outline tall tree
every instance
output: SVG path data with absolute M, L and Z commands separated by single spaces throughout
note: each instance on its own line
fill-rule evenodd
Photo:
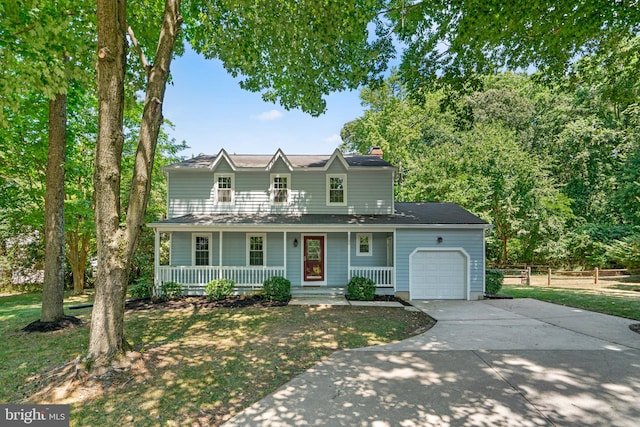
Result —
M 94 180 L 96 199 L 95 217 L 97 234 L 98 270 L 88 355 L 100 364 L 126 350 L 123 328 L 125 293 L 128 272 L 144 220 L 159 127 L 162 121 L 162 104 L 171 61 L 175 51 L 181 49 L 179 32 L 183 19 L 180 0 L 165 0 L 162 23 L 154 50 L 138 42 L 135 31 L 127 25 L 127 6 L 125 0 L 98 0 L 98 80 L 99 123 Z M 378 1 L 366 0 L 345 4 L 339 2 L 324 4 L 309 0 L 293 3 L 286 1 L 235 1 L 219 0 L 205 3 L 193 2 L 186 3 L 187 33 L 193 48 L 209 57 L 218 57 L 232 74 L 244 76 L 241 86 L 249 90 L 262 92 L 265 99 L 279 101 L 287 108 L 299 107 L 312 114 L 319 114 L 326 108 L 322 97 L 332 91 L 356 86 L 381 69 L 390 50 L 389 44 L 370 43 L 367 25 L 377 15 Z M 123 138 L 122 134 L 127 42 L 127 31 L 140 56 L 146 74 L 145 103 L 126 216 L 123 220 L 120 214 L 120 185 Z
M 0 64 L 5 67 L 0 80 L 0 93 L 5 94 L 7 100 L 20 100 L 22 90 L 12 89 L 25 84 L 26 90 L 39 90 L 49 98 L 49 125 L 47 175 L 45 201 L 45 269 L 41 322 L 55 322 L 63 318 L 64 265 L 64 166 L 66 145 L 67 91 L 69 79 L 83 75 L 88 76 L 86 64 L 89 57 L 86 37 L 88 20 L 87 10 L 82 2 L 29 0 L 18 4 L 14 1 L 7 3 L 2 10 L 4 29 L 0 34 L 1 50 Z M 3 105 L 0 121 L 3 117 L 4 109 L 12 105 Z M 9 78 L 12 84 L 6 84 Z M 73 52 L 73 59 L 68 52 Z

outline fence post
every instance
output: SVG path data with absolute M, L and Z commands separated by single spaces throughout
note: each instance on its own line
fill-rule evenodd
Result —
M 547 284 L 548 287 L 552 286 L 551 285 L 551 269 L 552 268 L 548 267 Z
M 530 286 L 531 284 L 531 266 L 528 266 L 527 269 L 527 286 Z
M 594 284 L 597 285 L 598 285 L 599 275 L 599 268 L 597 267 L 595 267 L 594 274 Z

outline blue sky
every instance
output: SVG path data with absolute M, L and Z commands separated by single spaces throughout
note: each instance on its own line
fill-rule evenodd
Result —
M 192 51 L 187 51 L 183 57 L 177 58 L 171 63 L 172 82 L 167 88 L 164 105 L 164 116 L 175 124 L 175 128 L 168 133 L 178 141 L 185 140 L 190 148 L 178 154 L 189 157 L 201 154 L 215 154 L 223 147 L 230 153 L 247 154 L 274 154 L 279 147 L 287 154 L 319 154 L 330 153 L 341 144 L 340 131 L 345 123 L 362 115 L 363 109 L 360 103 L 358 91 L 335 93 L 327 97 L 327 111 L 319 117 L 315 118 L 299 110 L 287 111 L 279 105 L 264 102 L 259 94 L 242 90 L 239 86 L 239 81 L 226 72 L 218 60 L 206 60 Z

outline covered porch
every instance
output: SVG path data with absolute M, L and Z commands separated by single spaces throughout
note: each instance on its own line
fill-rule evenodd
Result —
M 212 280 L 226 278 L 235 282 L 237 293 L 243 293 L 261 289 L 264 281 L 275 276 L 283 276 L 292 282 L 292 288 L 316 288 L 345 287 L 351 278 L 357 276 L 371 279 L 376 285 L 380 294 L 393 293 L 395 288 L 394 247 L 394 231 L 390 229 L 381 230 L 375 229 L 347 230 L 324 226 L 320 228 L 307 226 L 302 230 L 284 230 L 280 227 L 181 227 L 155 227 L 155 266 L 154 283 L 157 290 L 166 282 L 175 282 L 181 284 L 187 296 L 203 294 L 205 286 Z M 168 241 L 168 256 L 161 256 L 162 240 Z

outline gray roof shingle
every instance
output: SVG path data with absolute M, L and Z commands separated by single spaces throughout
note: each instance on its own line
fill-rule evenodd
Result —
M 230 154 L 229 157 L 235 166 L 243 168 L 265 168 L 273 158 L 273 155 L 262 155 Z M 293 167 L 300 168 L 324 167 L 333 155 L 329 154 L 327 155 L 286 155 L 286 159 L 290 162 Z M 376 156 L 362 155 L 344 155 L 343 157 L 349 166 L 362 167 L 362 166 L 373 167 L 393 167 L 391 164 Z M 201 155 L 194 158 L 189 159 L 169 165 L 168 168 L 209 168 L 216 158 L 216 155 Z
M 236 225 L 336 225 L 380 226 L 425 225 L 458 225 L 490 226 L 487 222 L 467 211 L 454 203 L 445 203 L 427 202 L 419 203 L 399 202 L 395 204 L 396 213 L 391 215 L 360 215 L 338 214 L 305 214 L 301 215 L 279 214 L 239 214 L 189 215 L 168 219 L 151 224 L 154 225 L 182 225 L 205 226 Z

